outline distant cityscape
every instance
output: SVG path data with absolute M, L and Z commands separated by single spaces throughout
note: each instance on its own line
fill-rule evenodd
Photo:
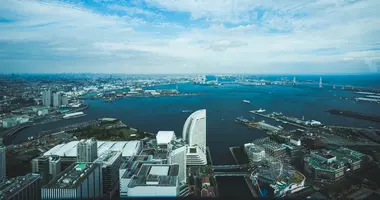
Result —
M 85 75 L 0 75 L 0 121 L 2 126 L 0 132 L 0 199 L 47 199 L 109 199 L 151 197 L 222 197 L 218 179 L 225 177 L 239 177 L 243 179 L 252 197 L 339 199 L 363 199 L 380 197 L 379 173 L 380 165 L 380 130 L 378 124 L 380 116 L 339 107 L 326 109 L 322 112 L 346 120 L 365 121 L 372 126 L 346 126 L 325 120 L 287 114 L 279 111 L 269 112 L 270 108 L 252 107 L 257 99 L 247 97 L 236 100 L 234 105 L 245 110 L 244 116 L 223 117 L 208 109 L 199 99 L 207 98 L 213 92 L 226 93 L 229 98 L 237 87 L 250 93 L 257 92 L 261 95 L 272 95 L 276 88 L 295 89 L 324 92 L 321 96 L 328 94 L 334 97 L 333 101 L 346 102 L 378 110 L 380 105 L 380 88 L 332 82 L 321 76 L 316 76 L 311 79 L 300 77 L 265 77 L 246 75 L 166 75 L 159 76 Z M 181 132 L 165 129 L 152 133 L 145 127 L 134 127 L 130 123 L 115 116 L 111 111 L 98 118 L 89 111 L 99 106 L 136 101 L 138 106 L 144 99 L 153 104 L 155 100 L 186 99 L 196 99 L 198 109 L 184 108 L 175 112 L 186 116 L 186 120 L 180 122 Z M 259 131 L 264 137 L 253 137 L 245 142 L 229 146 L 229 151 L 235 163 L 225 164 L 214 164 L 215 158 L 209 140 L 218 130 L 209 128 L 209 119 L 217 118 L 219 124 L 232 124 L 235 130 Z M 49 128 L 31 135 L 22 131 L 49 124 Z M 143 107 L 142 103 L 134 113 L 125 113 L 124 115 L 137 115 Z M 160 125 L 147 120 L 143 124 Z M 15 142 L 16 137 L 24 138 Z M 169 107 L 166 112 L 173 112 Z

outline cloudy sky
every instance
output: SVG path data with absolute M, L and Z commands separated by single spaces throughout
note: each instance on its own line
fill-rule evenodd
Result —
M 98 73 L 266 73 L 304 73 L 308 74 L 347 73 L 380 73 L 380 0 L 94 0 L 90 1 L 68 0 L 63 1 L 1 0 L 0 5 L 0 73 L 20 72 L 33 73 L 89 72 Z

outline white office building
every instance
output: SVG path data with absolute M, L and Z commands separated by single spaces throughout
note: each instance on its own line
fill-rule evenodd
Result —
M 204 108 L 203 110 L 199 110 L 191 114 L 187 119 L 183 128 L 183 140 L 187 143 L 189 147 L 187 151 L 187 165 L 207 165 L 206 150 L 206 111 Z
M 179 183 L 178 179 L 179 165 L 170 165 L 144 164 L 140 169 L 138 174 L 133 176 L 128 185 L 128 197 L 132 198 L 137 197 L 171 197 L 171 198 L 179 196 Z
M 112 199 L 116 193 L 119 187 L 119 168 L 122 162 L 122 156 L 121 152 L 115 151 L 106 151 L 106 152 L 99 156 L 99 158 L 94 162 L 96 163 L 100 163 L 101 165 L 102 170 L 103 190 L 104 195 L 103 196 L 104 199 Z
M 49 174 L 50 174 L 52 179 L 58 175 L 61 171 L 61 158 L 58 156 L 50 156 L 49 159 Z
M 181 184 L 182 183 L 186 183 L 186 179 L 187 175 L 186 170 L 187 170 L 186 166 L 187 160 L 186 161 L 187 155 L 187 146 L 185 145 L 178 146 L 174 143 L 175 144 L 170 144 L 168 155 L 168 163 L 171 164 L 178 164 L 179 166 L 179 173 L 178 178 Z
M 103 197 L 102 174 L 101 165 L 97 163 L 75 163 L 69 167 L 56 177 L 48 184 L 41 189 L 42 200 L 59 199 L 99 199 Z
M 43 91 L 42 97 L 42 101 L 44 106 L 49 107 L 52 105 L 52 91 L 50 90 L 45 90 L 47 91 Z
M 62 94 L 60 93 L 54 93 L 53 96 L 53 105 L 54 107 L 58 107 L 62 105 Z
M 86 140 L 81 140 L 77 145 L 77 162 L 92 162 L 98 158 L 97 151 L 98 153 L 97 146 L 97 141 L 93 138 Z

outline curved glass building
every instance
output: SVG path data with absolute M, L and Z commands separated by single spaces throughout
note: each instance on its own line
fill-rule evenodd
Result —
M 187 165 L 207 165 L 206 150 L 206 110 L 202 109 L 195 112 L 190 115 L 187 119 L 184 125 L 183 130 L 183 140 L 187 143 L 189 147 L 187 151 Z

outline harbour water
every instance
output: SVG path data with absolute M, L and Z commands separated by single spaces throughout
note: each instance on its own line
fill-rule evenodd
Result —
M 257 138 L 265 136 L 263 131 L 251 129 L 241 125 L 234 123 L 235 118 L 241 116 L 249 119 L 252 115 L 248 111 L 262 108 L 269 112 L 281 112 L 285 115 L 301 118 L 318 120 L 325 124 L 329 124 L 356 127 L 369 127 L 380 128 L 380 123 L 373 122 L 330 114 L 324 111 L 331 109 L 349 110 L 371 115 L 380 115 L 380 104 L 376 104 L 352 101 L 352 98 L 361 96 L 351 91 L 337 90 L 330 88 L 320 88 L 316 85 L 302 85 L 294 87 L 288 86 L 244 86 L 233 84 L 222 85 L 218 87 L 187 84 L 179 84 L 179 92 L 198 93 L 207 93 L 207 96 L 193 96 L 150 98 L 127 98 L 115 101 L 111 103 L 106 103 L 101 100 L 85 100 L 91 107 L 83 112 L 88 115 L 79 118 L 54 122 L 24 129 L 15 136 L 13 143 L 19 143 L 31 136 L 37 136 L 41 131 L 104 117 L 111 117 L 120 118 L 124 123 L 142 130 L 155 133 L 160 130 L 172 130 L 181 138 L 183 124 L 190 113 L 182 112 L 182 110 L 190 110 L 207 109 L 207 143 L 210 148 L 214 164 L 234 164 L 235 162 L 228 147 L 241 145 Z M 219 182 L 221 191 L 233 190 L 235 195 L 240 189 L 242 194 L 250 194 L 243 178 L 220 178 Z M 341 84 L 346 84 L 380 88 L 379 79 L 373 78 L 344 78 L 331 76 L 331 80 L 327 77 L 323 80 L 332 82 L 337 80 Z M 229 189 L 231 185 L 223 187 L 232 181 L 241 180 L 242 187 Z M 156 88 L 174 89 L 176 85 L 168 85 Z M 268 124 L 278 125 L 281 123 L 265 119 Z M 242 103 L 243 99 L 249 100 L 251 104 Z M 366 80 L 365 84 L 358 80 Z M 311 78 L 318 80 L 319 76 Z M 261 120 L 258 116 L 255 120 Z M 290 126 L 281 125 L 286 128 Z

